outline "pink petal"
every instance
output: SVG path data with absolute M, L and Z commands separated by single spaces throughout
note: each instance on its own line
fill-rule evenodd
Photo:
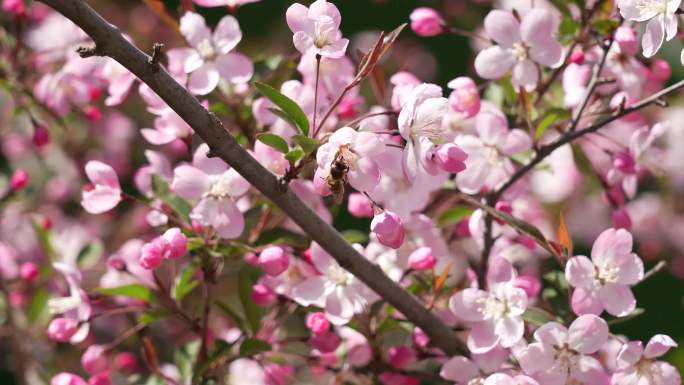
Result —
M 568 331 L 564 326 L 559 323 L 555 322 L 548 322 L 540 327 L 535 331 L 534 336 L 535 340 L 547 345 L 558 346 L 563 346 L 568 340 Z
M 342 288 L 338 287 L 326 297 L 325 310 L 326 317 L 333 325 L 343 325 L 349 322 L 354 315 L 354 307 L 351 301 L 345 294 Z
M 227 239 L 232 239 L 240 236 L 244 228 L 244 217 L 234 202 L 230 199 L 225 199 L 203 198 L 190 214 L 190 218 L 196 220 L 201 224 L 207 226 L 211 226 L 220 237 Z
M 591 258 L 596 265 L 616 265 L 615 260 L 617 256 L 622 256 L 631 254 L 633 243 L 632 235 L 626 229 L 620 229 L 616 230 L 611 228 L 602 232 L 595 241 L 592 247 Z
M 566 278 L 571 286 L 578 288 L 588 288 L 593 287 L 595 270 L 594 264 L 585 256 L 575 256 L 568 261 L 566 265 L 565 274 Z
M 240 27 L 236 18 L 230 15 L 227 15 L 222 18 L 214 31 L 213 38 L 214 47 L 219 55 L 224 55 L 231 51 L 240 41 L 242 37 L 242 33 Z
M 189 75 L 188 84 L 188 88 L 193 94 L 200 95 L 206 95 L 215 89 L 219 82 L 220 78 L 220 74 L 216 67 L 213 63 L 205 63 L 204 65 Z
M 492 10 L 485 18 L 484 23 L 484 27 L 487 34 L 491 38 L 504 48 L 509 48 L 515 43 L 521 41 L 520 30 L 521 26 L 513 14 L 507 11 L 499 10 Z
M 486 300 L 490 296 L 487 292 L 477 289 L 471 288 L 467 288 L 455 294 L 450 300 L 449 304 L 450 310 L 459 318 L 471 322 L 481 321 L 485 318 L 482 311 Z
M 533 62 L 529 59 L 518 63 L 513 67 L 512 76 L 512 83 L 515 89 L 523 88 L 528 91 L 533 91 L 536 87 L 539 77 L 539 72 L 537 68 Z
M 598 298 L 597 291 L 593 288 L 578 288 L 573 291 L 571 301 L 571 305 L 574 313 L 578 315 L 589 314 L 600 315 L 604 309 L 602 303 Z
M 324 57 L 332 58 L 334 59 L 343 57 L 349 44 L 349 40 L 345 38 L 342 38 L 330 44 L 326 45 L 320 49 L 319 48 L 319 53 Z
M 320 307 L 325 307 L 325 291 L 327 278 L 323 276 L 315 276 L 313 277 L 307 278 L 294 286 L 292 293 L 292 299 L 303 306 L 308 306 L 312 305 Z
M 309 19 L 308 15 L 308 11 L 307 7 L 299 3 L 294 3 L 287 9 L 286 13 L 286 17 L 287 23 L 291 31 L 294 33 L 301 31 L 305 32 L 306 34 L 311 35 L 314 33 L 314 28 L 313 21 Z
M 349 171 L 349 182 L 353 187 L 359 191 L 372 191 L 378 184 L 380 180 L 380 171 L 375 161 L 367 157 L 357 159 L 356 165 L 356 169 Z
M 341 15 L 339 11 L 335 5 L 325 0 L 317 0 L 311 4 L 308 15 L 310 18 L 317 19 L 321 19 L 325 17 L 332 19 L 333 23 L 336 28 L 339 28 L 341 21 Z
M 526 373 L 531 374 L 537 373 L 545 370 L 552 366 L 554 361 L 554 351 L 550 345 L 539 343 L 531 343 L 518 354 L 517 358 L 522 368 Z
M 532 145 L 532 140 L 527 132 L 520 129 L 511 129 L 505 137 L 505 141 L 499 148 L 503 153 L 510 156 L 526 151 L 530 149 Z
M 563 63 L 562 47 L 559 42 L 552 38 L 548 38 L 540 41 L 538 44 L 531 47 L 529 53 L 533 61 L 548 67 L 557 68 Z
M 619 284 L 608 284 L 599 289 L 598 294 L 602 304 L 608 313 L 617 317 L 622 317 L 628 315 L 633 312 L 636 307 L 636 300 L 631 290 L 628 286 Z
M 643 55 L 648 58 L 652 57 L 660 48 L 664 40 L 664 16 L 659 15 L 649 20 L 642 38 Z
M 487 79 L 497 79 L 502 77 L 512 68 L 516 61 L 514 57 L 509 51 L 504 49 L 499 46 L 492 46 L 481 51 L 477 56 L 474 64 L 477 74 L 481 77 Z
M 623 345 L 619 352 L 617 356 L 617 368 L 621 370 L 626 369 L 630 367 L 635 365 L 641 358 L 644 351 L 643 346 L 641 341 L 632 341 Z
M 663 355 L 668 352 L 672 348 L 676 348 L 678 345 L 672 338 L 666 335 L 662 334 L 658 334 L 653 336 L 646 346 L 644 350 L 644 356 L 648 358 L 654 358 L 659 357 Z
M 217 57 L 214 63 L 221 77 L 235 83 L 247 83 L 253 74 L 253 63 L 247 56 L 237 53 L 230 53 L 228 54 Z
M 174 178 L 170 187 L 173 192 L 186 199 L 193 200 L 200 199 L 209 189 L 211 185 L 211 180 L 204 172 L 197 168 L 189 165 L 180 165 L 174 171 Z
M 523 18 L 520 29 L 520 34 L 523 41 L 529 46 L 533 47 L 547 43 L 555 35 L 559 21 L 549 10 L 538 8 L 529 11 Z
M 197 13 L 191 12 L 187 12 L 180 18 L 180 31 L 188 43 L 193 47 L 197 47 L 202 41 L 211 39 L 211 32 L 207 26 L 203 17 Z
M 490 321 L 481 321 L 473 324 L 467 340 L 467 345 L 472 353 L 484 353 L 489 351 L 497 346 L 500 339 L 495 330 L 494 322 Z
M 140 130 L 142 135 L 150 144 L 157 145 L 162 145 L 170 143 L 176 139 L 176 135 L 170 132 L 166 131 L 161 131 L 154 129 L 144 128 Z
M 604 345 L 607 340 L 609 335 L 609 331 L 607 323 L 600 317 L 593 315 L 583 315 L 574 320 L 568 330 L 568 342 L 570 347 L 583 354 L 592 354 L 600 349 Z
M 207 155 L 209 151 L 209 146 L 205 143 L 198 146 L 194 153 L 192 162 L 193 166 L 207 174 L 215 175 L 219 174 L 223 174 L 228 168 L 227 164 L 222 160 L 220 158 L 216 157 L 209 158 Z
M 499 373 L 495 373 L 486 378 L 483 385 L 519 385 L 517 381 L 507 374 Z
M 654 383 L 660 385 L 681 385 L 681 377 L 677 368 L 666 362 L 662 361 L 656 361 L 651 364 L 651 372 L 656 374 L 654 379 Z
M 119 182 L 116 173 L 112 167 L 102 162 L 93 160 L 88 162 L 85 166 L 85 172 L 91 182 L 96 185 L 106 186 L 116 190 L 120 190 Z
M 571 377 L 576 380 L 585 385 L 605 385 L 609 383 L 609 377 L 601 364 L 596 358 L 588 356 L 578 356 L 571 368 Z
M 462 383 L 466 383 L 471 379 L 479 375 L 477 366 L 467 358 L 462 356 L 457 356 L 452 358 L 443 365 L 440 372 L 441 377 L 450 381 Z
M 98 185 L 93 189 L 89 191 L 83 191 L 82 201 L 81 203 L 86 211 L 92 214 L 100 214 L 108 211 L 116 207 L 121 200 L 121 190 L 102 185 Z
M 524 322 L 518 317 L 505 316 L 496 321 L 495 330 L 496 335 L 500 338 L 500 345 L 505 348 L 510 348 L 522 339 L 524 331 Z
M 295 47 L 300 53 L 305 54 L 310 48 L 314 47 L 314 42 L 312 36 L 304 32 L 300 31 L 293 34 L 293 43 Z

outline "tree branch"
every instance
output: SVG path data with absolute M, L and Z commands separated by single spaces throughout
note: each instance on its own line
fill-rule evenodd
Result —
M 330 225 L 319 217 L 288 188 L 284 192 L 276 177 L 267 170 L 236 142 L 232 135 L 225 129 L 220 120 L 201 106 L 197 99 L 178 83 L 162 68 L 155 72 L 148 62 L 148 56 L 126 40 L 118 29 L 105 20 L 83 0 L 40 0 L 71 20 L 88 34 L 96 42 L 97 52 L 112 58 L 124 66 L 159 95 L 178 115 L 182 117 L 209 146 L 212 153 L 219 157 L 235 169 L 258 190 L 274 202 L 302 228 L 310 237 L 324 248 L 340 265 L 358 278 L 401 312 L 408 319 L 423 330 L 430 338 L 433 344 L 450 355 L 467 354 L 466 346 L 444 323 L 426 309 L 419 300 L 385 275 L 383 271 L 360 254 Z

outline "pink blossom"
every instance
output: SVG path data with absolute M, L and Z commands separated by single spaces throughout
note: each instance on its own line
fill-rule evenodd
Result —
M 342 38 L 342 34 L 339 29 L 341 18 L 339 11 L 335 5 L 324 0 L 317 0 L 311 4 L 309 8 L 299 3 L 295 3 L 288 8 L 286 14 L 287 23 L 290 29 L 294 33 L 293 42 L 296 49 L 303 54 L 312 49 L 319 55 L 323 57 L 339 58 L 344 55 L 349 42 L 347 38 Z
M 230 169 L 221 159 L 206 157 L 209 150 L 208 145 L 202 144 L 195 152 L 192 165 L 185 164 L 177 167 L 174 171 L 174 178 L 170 188 L 182 197 L 196 203 L 189 217 L 204 226 L 211 226 L 220 237 L 229 239 L 238 237 L 244 229 L 244 219 L 234 200 L 246 193 L 250 186 L 234 169 Z
M 432 252 L 432 249 L 429 247 L 420 247 L 411 253 L 408 260 L 409 267 L 416 270 L 428 270 L 433 269 L 436 263 L 436 259 Z
M 472 383 L 477 384 L 482 382 L 487 378 L 489 374 L 493 373 L 499 369 L 508 357 L 508 350 L 498 347 L 484 353 L 479 354 L 475 353 L 471 355 L 471 359 L 463 356 L 454 356 L 443 364 L 440 372 L 440 376 L 445 379 L 454 382 L 458 385 L 468 385 Z
M 478 113 L 475 123 L 478 136 L 462 135 L 456 138 L 455 142 L 469 157 L 465 160 L 466 168 L 457 175 L 456 181 L 459 188 L 464 192 L 472 194 L 477 193 L 484 187 L 491 189 L 498 187 L 514 169 L 509 157 L 527 150 L 531 147 L 532 140 L 525 131 L 518 129 L 509 129 L 505 116 L 501 112 L 494 110 Z
M 114 170 L 107 164 L 97 161 L 89 161 L 85 167 L 85 171 L 91 183 L 91 184 L 84 189 L 82 194 L 83 198 L 81 203 L 85 210 L 92 214 L 100 214 L 108 211 L 116 207 L 121 200 L 121 196 L 122 192 L 120 187 L 118 178 Z
M 545 385 L 564 385 L 569 379 L 582 383 L 598 384 L 607 382 L 607 376 L 600 363 L 590 355 L 597 351 L 606 343 L 609 333 L 607 323 L 602 319 L 594 315 L 588 314 L 579 317 L 573 321 L 569 328 L 555 322 L 550 322 L 537 329 L 534 334 L 535 342 L 531 343 L 519 353 L 518 359 L 523 370 Z
M 280 176 L 285 174 L 289 167 L 289 162 L 285 159 L 284 154 L 265 144 L 260 141 L 256 141 L 254 145 L 254 157 L 266 168 L 273 173 Z
M 160 265 L 163 259 L 177 259 L 185 255 L 187 248 L 187 238 L 179 228 L 170 228 L 163 235 L 154 239 L 143 246 L 141 251 L 140 264 L 144 269 L 155 269 Z
M 522 338 L 524 330 L 524 323 L 521 317 L 526 310 L 528 298 L 525 291 L 515 286 L 516 274 L 510 262 L 503 258 L 496 258 L 490 262 L 487 277 L 488 291 L 472 288 L 468 288 L 455 294 L 450 300 L 449 305 L 452 312 L 459 318 L 471 323 L 472 327 L 467 341 L 469 349 L 474 353 L 484 353 L 500 345 L 507 348 L 513 346 Z
M 526 292 L 528 299 L 532 299 L 536 297 L 541 290 L 542 286 L 540 280 L 536 276 L 532 275 L 521 275 L 516 278 L 515 286 L 522 289 Z
M 614 33 L 615 42 L 619 45 L 620 51 L 626 54 L 631 56 L 636 54 L 638 50 L 638 42 L 635 30 L 629 26 L 620 26 Z
M 318 350 L 323 353 L 329 353 L 334 351 L 341 345 L 342 339 L 338 335 L 331 331 L 322 333 L 314 334 L 309 338 L 308 342 L 313 348 Z
M 618 0 L 617 5 L 621 14 L 626 20 L 640 22 L 647 22 L 645 31 L 642 37 L 643 56 L 650 57 L 656 54 L 665 40 L 669 41 L 675 37 L 677 32 L 677 24 L 678 18 L 677 13 L 682 0 Z
M 562 48 L 559 42 L 553 37 L 558 28 L 559 20 L 549 11 L 538 7 L 526 13 L 520 23 L 511 12 L 500 10 L 492 10 L 484 20 L 485 32 L 498 44 L 485 49 L 479 53 L 475 60 L 475 69 L 480 76 L 486 79 L 499 79 L 512 68 L 512 84 L 517 89 L 522 87 L 529 91 L 535 90 L 539 77 L 539 73 L 536 64 L 557 69 L 562 63 L 563 59 Z
M 34 128 L 34 132 L 32 137 L 32 141 L 36 147 L 42 148 L 50 143 L 50 135 L 49 131 L 44 125 L 39 125 Z
M 257 284 L 252 287 L 252 291 L 251 296 L 252 301 L 259 306 L 265 307 L 269 307 L 275 302 L 277 298 L 277 294 L 269 287 L 265 285 L 261 284 Z
M 20 276 L 26 283 L 31 284 L 37 279 L 40 273 L 38 265 L 32 262 L 26 262 L 21 265 L 19 270 L 20 272 Z
M 23 189 L 28 185 L 30 178 L 29 172 L 24 169 L 17 169 L 12 175 L 10 179 L 10 186 L 13 191 L 19 191 Z
M 420 7 L 413 10 L 410 15 L 411 28 L 417 35 L 427 37 L 439 35 L 444 31 L 445 26 L 445 22 L 439 13 L 433 9 L 428 7 Z
M 572 64 L 580 65 L 584 64 L 585 59 L 585 55 L 583 51 L 582 50 L 578 50 L 576 51 L 575 51 L 571 54 L 569 59 Z
M 439 146 L 436 150 L 434 154 L 435 161 L 440 168 L 447 172 L 455 174 L 465 170 L 466 166 L 465 162 L 468 156 L 467 154 L 454 143 L 447 143 Z
M 360 191 L 370 191 L 375 188 L 380 178 L 380 170 L 372 157 L 382 152 L 384 147 L 377 135 L 369 132 L 359 132 L 349 127 L 342 127 L 333 133 L 325 144 L 320 147 L 316 155 L 318 166 L 314 179 L 323 182 L 330 174 L 332 163 L 340 158 L 350 167 L 347 174 L 350 185 Z M 325 184 L 319 188 L 319 192 L 327 193 Z
M 313 305 L 325 309 L 326 318 L 334 325 L 344 325 L 356 314 L 361 312 L 377 298 L 374 293 L 353 275 L 344 269 L 328 254 L 317 244 L 313 243 L 311 247 L 311 254 L 313 264 L 321 275 L 305 278 L 294 287 L 292 293 L 292 299 L 303 306 Z
M 71 373 L 62 372 L 54 376 L 50 381 L 50 385 L 87 385 L 85 380 L 79 376 Z
M 261 0 L 193 0 L 194 3 L 200 6 L 205 7 L 218 7 L 225 6 L 230 8 L 234 8 L 242 5 L 257 2 Z
M 403 224 L 400 217 L 393 212 L 384 210 L 382 213 L 375 215 L 371 223 L 371 231 L 377 238 L 379 242 L 386 246 L 396 249 L 400 247 L 403 243 L 405 233 Z
M 188 89 L 196 95 L 205 95 L 214 90 L 222 77 L 234 83 L 246 83 L 253 75 L 253 64 L 247 57 L 239 53 L 232 52 L 243 37 L 237 20 L 231 15 L 224 16 L 219 22 L 213 34 L 207 26 L 203 17 L 195 12 L 186 12 L 180 20 L 180 30 L 188 43 L 193 48 L 179 48 L 169 51 L 169 55 L 173 55 L 174 59 L 183 63 L 184 72 L 188 74 Z
M 286 385 L 292 381 L 294 376 L 294 368 L 292 365 L 270 364 L 264 367 L 265 385 Z
M 280 247 L 272 246 L 264 249 L 259 255 L 258 264 L 261 269 L 267 274 L 271 276 L 277 276 L 284 272 L 289 267 L 289 257 L 285 251 Z
M 81 364 L 86 371 L 87 372 L 92 375 L 102 372 L 108 369 L 109 365 L 107 355 L 107 347 L 104 345 L 90 345 L 85 351 L 81 357 Z
M 154 121 L 154 129 L 150 128 L 142 128 L 141 133 L 148 142 L 154 145 L 161 145 L 168 144 L 177 139 L 185 139 L 189 137 L 193 134 L 193 130 L 177 113 L 170 109 L 164 109 Z
M 477 114 L 480 110 L 480 95 L 476 84 L 471 78 L 465 77 L 459 77 L 450 81 L 447 85 L 449 88 L 453 90 L 449 97 L 449 104 L 452 109 L 457 112 L 462 113 L 467 117 L 471 117 Z
M 327 333 L 330 329 L 330 324 L 323 313 L 319 312 L 315 312 L 309 314 L 306 319 L 306 326 L 312 333 L 317 334 Z
M 9 13 L 7 14 L 12 14 L 19 17 L 26 15 L 26 8 L 23 0 L 3 0 L 2 7 L 3 11 Z
M 347 207 L 350 214 L 356 217 L 361 218 L 370 218 L 374 216 L 373 208 L 369 199 L 364 195 L 360 193 L 351 193 L 348 197 Z
M 53 298 L 48 301 L 49 310 L 53 314 L 61 314 L 62 317 L 54 319 L 51 324 L 60 341 L 69 342 L 72 344 L 77 344 L 83 341 L 88 336 L 90 329 L 89 321 L 92 311 L 87 295 L 81 287 L 81 274 L 75 265 L 59 261 L 61 262 L 53 262 L 53 268 L 63 274 L 67 283 L 69 291 L 69 296 Z
M 663 355 L 670 349 L 678 346 L 676 342 L 666 335 L 659 334 L 652 337 L 644 349 L 641 341 L 635 341 L 624 344 L 620 350 L 617 357 L 617 370 L 613 375 L 611 379 L 611 385 L 681 385 L 681 380 L 680 375 L 677 369 L 667 362 L 655 360 Z
M 54 341 L 63 342 L 69 342 L 78 329 L 78 322 L 76 319 L 72 319 L 61 317 L 52 320 L 48 326 L 47 333 L 48 337 Z
M 612 315 L 620 317 L 628 315 L 635 309 L 636 301 L 629 287 L 639 282 L 643 278 L 644 270 L 643 264 L 640 258 L 632 252 L 632 235 L 624 229 L 608 229 L 601 233 L 594 243 L 591 252 L 591 260 L 585 256 L 576 256 L 570 259 L 566 266 L 565 274 L 571 286 L 575 287 L 572 297 L 572 307 L 576 314 L 600 314 L 604 309 Z

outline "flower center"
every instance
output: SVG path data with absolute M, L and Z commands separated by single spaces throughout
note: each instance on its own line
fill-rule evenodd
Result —
M 472 379 L 467 382 L 467 385 L 484 385 L 485 382 L 485 378 L 481 377 L 477 377 Z
M 327 274 L 330 279 L 338 286 L 348 286 L 354 281 L 354 276 L 339 266 L 331 266 L 328 270 Z
M 209 39 L 205 39 L 200 42 L 196 48 L 201 57 L 206 61 L 212 61 L 216 57 L 216 53 L 214 49 L 213 45 Z
M 620 272 L 620 268 L 618 267 L 605 265 L 601 265 L 596 267 L 596 279 L 603 285 L 610 283 L 616 283 Z
M 512 45 L 511 49 L 512 53 L 517 60 L 520 61 L 524 61 L 528 59 L 529 53 L 528 55 L 529 48 L 526 44 L 522 42 L 519 42 Z
M 228 194 L 224 184 L 219 181 L 213 183 L 210 188 L 206 195 L 211 198 L 218 200 L 225 198 Z
M 492 146 L 485 146 L 484 149 L 483 154 L 485 158 L 492 166 L 497 166 L 500 164 L 501 160 L 499 151 L 496 147 Z

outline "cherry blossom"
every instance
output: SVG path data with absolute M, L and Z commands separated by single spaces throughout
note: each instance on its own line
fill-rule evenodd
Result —
M 623 345 L 618 354 L 617 359 L 617 370 L 613 375 L 611 379 L 611 385 L 653 385 L 657 384 L 668 385 L 679 385 L 681 381 L 680 375 L 677 369 L 668 363 L 657 359 L 665 354 L 669 350 L 678 346 L 676 342 L 666 335 L 659 334 L 652 337 L 644 348 L 641 341 L 631 341 Z
M 454 381 L 458 385 L 467 385 L 484 381 L 489 375 L 496 372 L 506 360 L 508 353 L 505 348 L 497 347 L 485 353 L 473 354 L 471 358 L 460 356 L 453 357 L 443 364 L 440 372 L 440 376 L 450 381 Z
M 512 84 L 517 89 L 523 87 L 529 92 L 535 89 L 539 79 L 539 72 L 535 64 L 553 68 L 560 66 L 563 58 L 561 45 L 553 36 L 558 28 L 559 21 L 552 13 L 544 9 L 533 9 L 524 16 L 520 23 L 511 12 L 499 10 L 492 10 L 484 20 L 485 31 L 498 44 L 485 49 L 478 54 L 475 61 L 475 69 L 480 76 L 486 79 L 497 79 L 503 76 L 512 68 Z
M 73 344 L 77 344 L 86 339 L 90 330 L 90 326 L 89 319 L 92 312 L 90 304 L 87 295 L 81 287 L 81 281 L 82 277 L 80 272 L 76 267 L 63 262 L 54 262 L 53 267 L 58 271 L 63 274 L 67 282 L 69 292 L 69 296 L 49 299 L 49 306 L 51 313 L 62 315 L 58 318 L 55 318 L 50 324 L 48 332 L 49 334 L 51 329 L 58 331 L 62 335 L 61 341 Z
M 242 38 L 242 33 L 236 19 L 229 15 L 222 18 L 213 33 L 208 28 L 203 17 L 196 13 L 188 12 L 180 19 L 180 30 L 188 43 L 193 48 L 177 48 L 169 51 L 169 55 L 175 55 L 174 57 L 182 62 L 185 73 L 189 74 L 188 83 L 188 89 L 198 95 L 205 95 L 214 90 L 222 78 L 234 83 L 245 83 L 252 77 L 253 65 L 249 58 L 239 53 L 232 52 Z
M 674 38 L 677 32 L 678 20 L 676 13 L 681 3 L 681 0 L 618 0 L 617 5 L 621 14 L 627 20 L 639 22 L 647 22 L 645 30 L 642 39 L 643 56 L 650 57 L 656 54 L 666 39 L 668 41 Z
M 341 16 L 336 6 L 324 0 L 316 0 L 308 8 L 299 3 L 295 3 L 289 7 L 286 13 L 287 24 L 293 33 L 293 42 L 296 49 L 303 54 L 312 49 L 319 55 L 323 57 L 338 58 L 344 55 L 349 42 L 347 38 L 342 38 L 342 34 L 339 28 L 341 20 Z
M 573 310 L 578 314 L 600 314 L 604 309 L 609 313 L 615 316 L 626 316 L 635 309 L 636 301 L 629 287 L 643 279 L 644 269 L 641 259 L 631 251 L 633 242 L 631 233 L 623 229 L 608 229 L 601 233 L 594 243 L 591 252 L 591 260 L 585 256 L 576 256 L 569 260 L 566 266 L 566 276 L 571 286 L 575 287 L 572 297 Z
M 107 164 L 97 161 L 89 161 L 85 167 L 85 171 L 91 183 L 84 188 L 83 193 L 83 199 L 81 203 L 85 210 L 92 214 L 100 214 L 108 211 L 116 207 L 121 200 L 121 196 L 122 192 L 120 187 L 118 178 L 114 170 Z

